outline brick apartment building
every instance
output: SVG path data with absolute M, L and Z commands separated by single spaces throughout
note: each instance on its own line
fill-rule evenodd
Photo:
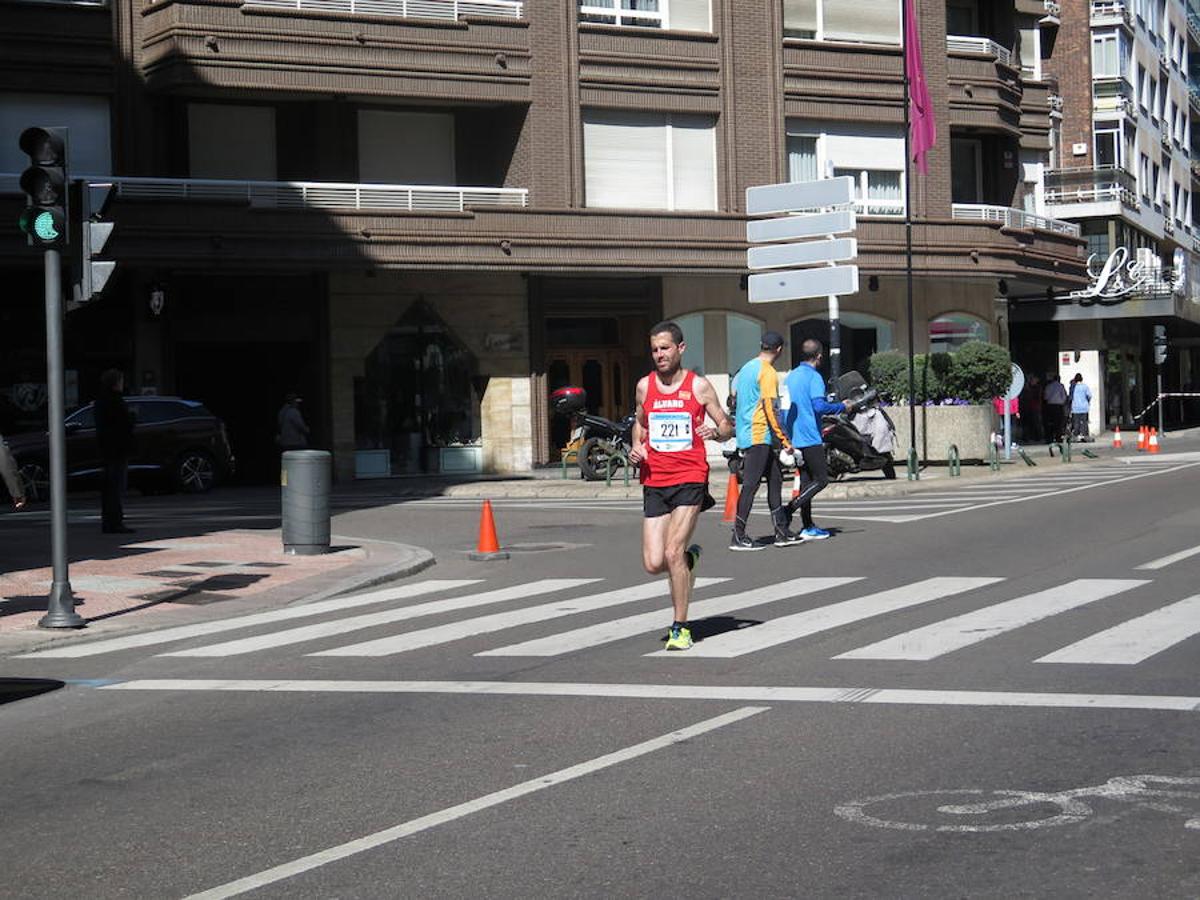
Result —
M 674 317 L 688 334 L 688 362 L 719 382 L 755 351 L 764 328 L 798 339 L 829 331 L 823 299 L 751 306 L 746 298 L 744 191 L 755 184 L 849 174 L 858 181 L 861 293 L 841 301 L 846 366 L 861 366 L 873 350 L 907 347 L 900 0 L 115 0 L 6 2 L 0 8 L 0 219 L 14 223 L 21 203 L 13 176 L 23 165 L 15 137 L 28 124 L 70 126 L 73 175 L 110 176 L 117 186 L 111 254 L 120 264 L 104 299 L 67 316 L 68 402 L 89 400 L 101 369 L 122 366 L 134 388 L 201 399 L 226 419 L 239 457 L 251 474 L 272 474 L 274 415 L 286 390 L 301 392 L 319 444 L 333 449 L 338 477 L 441 471 L 519 471 L 552 459 L 564 435 L 547 411 L 547 391 L 565 382 L 582 383 L 597 411 L 615 417 L 630 409 L 635 378 L 649 369 L 644 338 L 653 321 Z M 912 175 L 916 349 L 945 348 L 973 337 L 1007 343 L 1021 299 L 1063 293 L 1088 283 L 1080 227 L 1045 215 L 1044 171 L 1051 166 L 1065 83 L 1077 87 L 1086 52 L 1051 78 L 1067 24 L 1049 0 L 920 0 L 919 19 L 938 132 L 927 175 Z M 0 429 L 36 421 L 43 372 L 40 266 L 13 230 L 0 248 L 5 293 L 0 318 Z M 1014 352 L 1027 367 L 1050 368 L 1058 336 Z

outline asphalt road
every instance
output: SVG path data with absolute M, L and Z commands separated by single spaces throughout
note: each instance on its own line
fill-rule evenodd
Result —
M 1036 473 L 1055 481 L 909 516 L 827 504 L 833 540 L 752 554 L 728 553 L 718 510 L 706 515 L 697 536 L 704 549 L 693 626 L 701 640 L 690 654 L 659 654 L 669 604 L 639 568 L 640 515 L 626 503 L 497 503 L 497 527 L 513 558 L 488 564 L 467 560 L 479 515 L 475 503 L 415 502 L 340 511 L 337 534 L 422 544 L 438 552 L 437 566 L 372 597 L 238 625 L 230 616 L 270 612 L 251 603 L 192 612 L 209 633 L 149 633 L 138 646 L 81 642 L 88 655 L 39 654 L 2 661 L 6 676 L 66 680 L 65 688 L 0 706 L 0 793 L 5 897 L 537 897 L 578 896 L 801 897 L 1200 896 L 1200 567 L 1200 515 L 1200 455 L 1092 476 L 1063 468 Z

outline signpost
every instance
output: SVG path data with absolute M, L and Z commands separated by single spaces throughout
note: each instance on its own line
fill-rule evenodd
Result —
M 747 243 L 766 245 L 748 248 L 747 268 L 760 272 L 748 278 L 748 299 L 751 304 L 826 296 L 829 303 L 830 340 L 829 353 L 831 376 L 836 379 L 841 373 L 838 295 L 857 293 L 859 286 L 857 265 L 835 265 L 857 258 L 857 241 L 853 238 L 838 238 L 837 234 L 855 231 L 856 217 L 852 207 L 854 178 L 847 176 L 808 182 L 792 182 L 748 188 L 746 194 L 746 209 L 749 216 L 782 215 L 776 218 L 747 222 Z
M 1012 380 L 1003 397 L 1004 415 L 1004 427 L 1005 459 L 1010 461 L 1013 443 L 1012 438 L 1011 415 L 1011 401 L 1017 399 L 1025 386 L 1025 377 L 1022 369 L 1014 362 L 1012 368 Z

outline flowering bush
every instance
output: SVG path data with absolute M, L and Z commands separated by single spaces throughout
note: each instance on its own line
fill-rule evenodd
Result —
M 1011 380 L 1011 359 L 1007 350 L 994 344 L 975 341 L 965 344 L 953 353 L 916 354 L 914 358 L 915 370 L 915 403 L 927 406 L 954 406 L 984 403 L 1005 392 Z M 898 404 L 910 403 L 907 354 L 895 350 L 873 354 L 868 363 L 870 381 L 884 398 Z

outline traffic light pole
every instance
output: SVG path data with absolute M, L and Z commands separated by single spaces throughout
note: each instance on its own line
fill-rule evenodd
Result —
M 61 252 L 55 249 L 47 249 L 44 254 L 45 274 L 45 295 L 50 466 L 52 569 L 52 580 L 46 614 L 37 624 L 44 628 L 80 628 L 87 624 L 75 611 L 75 602 L 69 580 L 67 556 L 67 522 L 64 369 L 63 340 L 63 300 L 61 270 Z
M 1158 399 L 1158 433 L 1161 437 L 1164 433 L 1164 410 L 1165 402 L 1163 399 L 1163 383 L 1162 364 L 1157 365 L 1157 393 Z

